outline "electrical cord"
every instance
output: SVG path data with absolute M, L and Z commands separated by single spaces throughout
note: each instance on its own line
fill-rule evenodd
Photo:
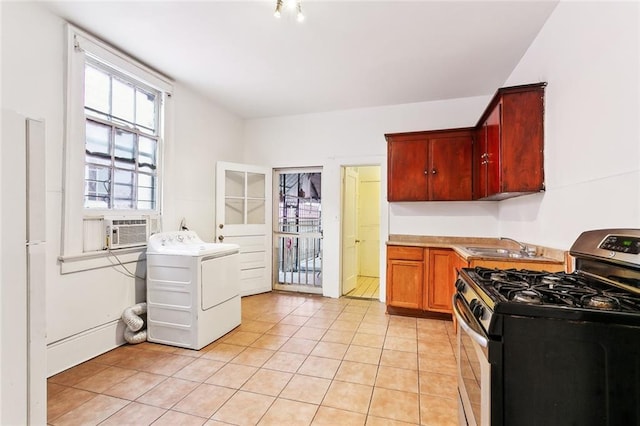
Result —
M 110 258 L 108 258 L 114 267 L 118 265 L 119 264 L 126 272 L 121 271 L 117 269 L 115 270 L 126 276 L 143 280 L 146 280 L 146 277 L 142 277 L 137 275 L 133 272 L 131 272 L 112 250 L 108 249 L 107 251 L 109 255 L 114 257 L 116 259 L 117 263 L 117 264 L 112 262 Z

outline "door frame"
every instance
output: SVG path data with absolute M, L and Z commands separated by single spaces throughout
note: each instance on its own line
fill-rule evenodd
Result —
M 386 156 L 380 156 L 376 157 L 360 157 L 336 159 L 335 167 L 338 167 L 340 189 L 339 190 L 339 206 L 340 222 L 342 222 L 343 206 L 344 185 L 342 177 L 345 169 L 349 167 L 355 167 L 376 166 L 380 167 L 380 203 L 379 208 L 380 220 L 379 235 L 380 241 L 379 296 L 379 300 L 384 303 L 386 299 L 386 244 L 382 244 L 388 240 L 389 232 L 389 204 L 386 197 L 387 189 L 387 163 Z M 339 274 L 340 280 L 338 286 L 339 297 L 342 292 L 342 244 L 343 236 L 342 227 L 340 226 L 338 243 L 340 255 L 339 266 Z
M 272 169 L 272 216 L 270 233 L 272 242 L 271 247 L 271 254 L 272 276 L 271 281 L 272 289 L 277 290 L 315 294 L 324 294 L 324 275 L 322 279 L 322 286 L 319 288 L 310 287 L 305 284 L 289 284 L 285 287 L 279 283 L 279 254 L 277 245 L 278 241 L 276 234 L 280 233 L 278 229 L 279 211 L 279 203 L 276 199 L 279 195 L 278 181 L 277 176 L 282 173 L 286 174 L 309 173 L 320 173 L 321 177 L 321 183 L 324 178 L 323 166 L 301 166 L 299 167 L 276 167 Z M 323 202 L 322 188 L 321 190 L 321 206 Z M 321 261 L 321 274 L 323 274 L 323 265 Z M 324 219 L 321 212 L 321 224 Z M 322 232 L 320 236 L 321 241 L 323 239 Z

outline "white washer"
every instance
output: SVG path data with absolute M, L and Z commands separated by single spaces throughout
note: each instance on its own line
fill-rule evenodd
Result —
M 176 231 L 155 234 L 150 237 L 147 246 L 147 340 L 153 342 L 198 350 L 222 336 L 240 324 L 241 318 L 239 248 L 237 244 L 205 243 L 192 231 Z

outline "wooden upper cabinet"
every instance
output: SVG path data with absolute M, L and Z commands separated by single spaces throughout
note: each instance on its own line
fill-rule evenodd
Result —
M 473 199 L 499 200 L 544 190 L 544 169 L 543 165 L 544 145 L 543 137 L 544 93 L 545 83 L 499 89 L 481 118 L 476 128 L 476 140 L 473 151 Z
M 401 135 L 386 135 L 388 143 L 388 201 L 406 201 L 427 200 L 429 196 L 426 171 L 428 167 L 428 137 L 423 134 L 403 134 Z
M 472 152 L 474 131 L 470 128 L 393 134 L 385 135 L 388 142 L 388 201 L 447 201 L 470 200 L 472 195 Z

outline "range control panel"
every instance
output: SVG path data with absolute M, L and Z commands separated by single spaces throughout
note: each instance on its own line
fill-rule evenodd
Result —
M 599 248 L 601 249 L 624 253 L 635 254 L 640 254 L 640 237 L 617 235 L 609 235 L 600 243 Z

